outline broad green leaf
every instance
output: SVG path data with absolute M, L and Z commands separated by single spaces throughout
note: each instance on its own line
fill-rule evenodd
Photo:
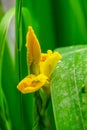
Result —
M 51 86 L 52 102 L 56 127 L 57 130 L 86 130 L 87 128 L 87 46 L 75 46 L 71 47 L 68 47 L 60 49 L 58 49 L 56 50 L 61 52 L 63 56 L 62 60 L 58 63 L 56 68 L 52 76 Z

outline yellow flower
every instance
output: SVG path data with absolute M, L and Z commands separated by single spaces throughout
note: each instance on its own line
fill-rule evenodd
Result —
M 34 92 L 38 90 L 42 87 L 44 86 L 48 88 L 50 85 L 50 77 L 55 68 L 57 63 L 62 57 L 58 52 L 53 52 L 50 50 L 47 51 L 47 53 L 41 53 L 40 45 L 34 32 L 31 26 L 28 28 L 28 32 L 26 38 L 27 55 L 27 62 L 28 68 L 30 71 L 30 75 L 29 75 L 23 79 L 23 80 L 19 82 L 18 87 L 17 85 L 18 90 L 25 94 L 28 93 Z

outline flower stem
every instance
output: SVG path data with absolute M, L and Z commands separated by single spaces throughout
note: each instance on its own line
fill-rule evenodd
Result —
M 41 92 L 41 90 L 35 93 L 35 114 L 34 121 L 33 130 L 51 130 L 51 125 L 49 120 L 48 113 L 47 109 L 49 105 L 49 97 L 47 95 L 46 96 L 44 92 Z

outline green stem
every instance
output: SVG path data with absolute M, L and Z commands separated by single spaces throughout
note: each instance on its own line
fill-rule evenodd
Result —
M 20 62 L 20 51 L 21 37 L 20 38 L 21 31 L 20 33 L 21 28 L 22 16 L 22 0 L 16 0 L 16 17 L 15 15 L 16 19 L 15 17 L 16 22 L 15 20 L 16 34 L 16 44 L 17 54 L 18 60 L 17 58 L 18 64 L 18 70 L 19 82 L 20 80 L 21 69 L 20 65 L 21 67 Z
M 16 37 L 16 51 L 15 49 L 16 53 L 15 52 L 16 56 L 15 55 L 16 59 L 16 70 L 17 68 L 16 72 L 17 70 L 18 83 L 21 79 L 21 42 L 22 36 L 21 36 L 22 22 L 22 0 L 16 0 L 16 8 L 15 23 Z M 21 126 L 22 130 L 24 130 L 24 128 L 23 121 L 24 123 L 23 119 L 23 115 L 22 102 L 22 95 L 20 92 L 20 113 L 21 117 L 20 118 L 22 126 L 22 128 Z
M 51 130 L 51 125 L 49 120 L 48 113 L 47 109 L 49 104 L 49 97 L 45 94 L 47 93 L 42 92 L 44 93 L 41 92 L 41 94 L 39 90 L 38 92 L 35 93 L 35 114 L 34 121 L 33 130 Z

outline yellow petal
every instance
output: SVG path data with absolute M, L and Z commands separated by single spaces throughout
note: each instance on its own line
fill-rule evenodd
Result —
M 55 52 L 53 53 L 49 50 L 47 53 L 46 59 L 45 60 L 40 62 L 40 73 L 41 73 L 47 76 L 48 77 L 50 77 L 55 68 L 57 63 L 62 57 L 58 52 Z
M 49 85 L 48 77 L 44 76 L 46 75 L 40 74 L 38 76 L 32 75 L 30 75 L 26 77 L 19 83 L 17 87 L 19 91 L 21 91 L 23 94 L 30 93 L 34 92 L 38 90 L 43 86 L 46 85 L 44 86 Z
M 26 38 L 26 42 L 27 52 L 27 64 L 30 69 L 31 69 L 32 73 L 37 74 L 39 73 L 39 64 L 41 55 L 41 51 L 39 42 L 34 32 L 34 31 L 31 26 L 29 26 L 28 31 Z

